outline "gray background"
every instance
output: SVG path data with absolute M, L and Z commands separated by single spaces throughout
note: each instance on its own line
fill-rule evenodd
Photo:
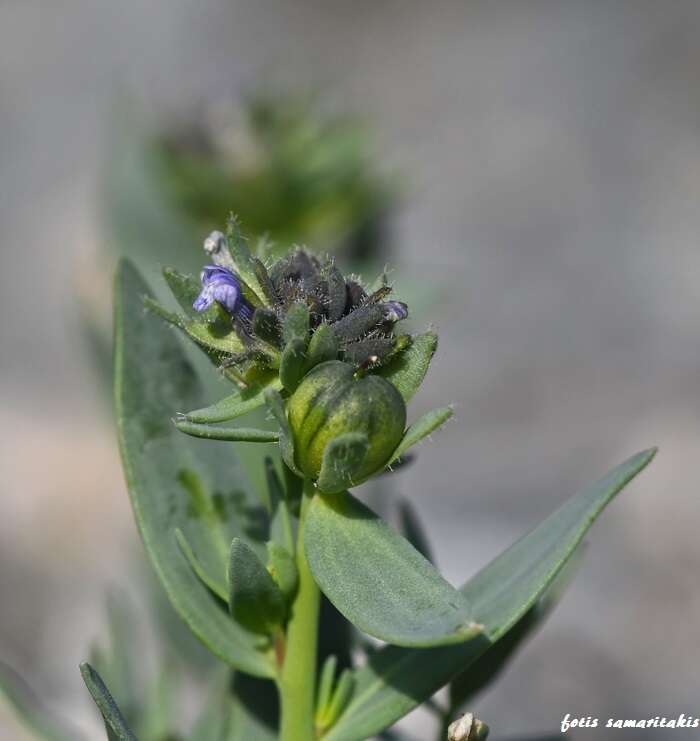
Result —
M 100 185 L 115 100 L 126 93 L 160 116 L 265 80 L 287 89 L 315 85 L 348 110 L 367 115 L 378 131 L 383 163 L 407 174 L 408 195 L 395 222 L 400 272 L 440 288 L 441 301 L 424 312 L 440 331 L 441 343 L 429 381 L 411 411 L 454 400 L 458 418 L 425 447 L 412 472 L 395 480 L 428 521 L 442 568 L 458 583 L 569 495 L 635 450 L 658 443 L 662 452 L 650 470 L 612 507 L 591 535 L 588 555 L 568 598 L 494 691 L 480 698 L 475 709 L 499 734 L 556 729 L 563 714 L 632 717 L 700 713 L 698 496 L 695 469 L 699 435 L 700 179 L 700 5 L 695 2 L 298 2 L 2 0 L 0 9 L 0 425 L 0 657 L 21 670 L 38 690 L 90 730 L 99 728 L 75 667 L 103 624 L 103 585 L 126 580 L 128 551 L 137 549 L 107 413 L 84 355 L 75 309 L 77 290 L 109 303 L 108 279 L 91 271 L 100 243 Z M 0 710 L 0 738 L 23 738 L 14 722 Z M 649 738 L 694 738 L 693 732 L 652 733 Z M 413 716 L 406 725 L 419 737 L 425 719 Z M 577 738 L 607 738 L 603 730 Z

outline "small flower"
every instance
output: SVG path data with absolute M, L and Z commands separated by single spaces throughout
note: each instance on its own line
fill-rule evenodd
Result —
M 254 309 L 252 305 L 244 298 L 240 281 L 232 271 L 224 267 L 209 265 L 203 269 L 201 274 L 202 290 L 193 304 L 195 311 L 202 312 L 209 308 L 215 300 L 233 317 L 237 317 L 249 322 L 252 318 Z
M 386 321 L 393 323 L 406 319 L 408 316 L 408 308 L 406 304 L 402 302 L 393 300 L 386 302 L 381 305 L 383 309 L 385 322 Z

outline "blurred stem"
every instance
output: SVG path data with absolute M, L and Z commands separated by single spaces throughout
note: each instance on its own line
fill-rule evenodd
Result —
M 296 547 L 296 560 L 299 576 L 299 588 L 291 609 L 291 616 L 287 628 L 286 652 L 279 685 L 281 704 L 281 741 L 311 741 L 315 738 L 314 719 L 314 709 L 320 593 L 309 569 L 304 550 L 304 524 L 314 491 L 313 483 L 305 480 Z

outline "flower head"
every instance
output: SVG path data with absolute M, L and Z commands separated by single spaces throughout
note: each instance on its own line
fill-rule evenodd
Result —
M 202 312 L 207 309 L 216 301 L 233 317 L 237 317 L 247 321 L 252 320 L 253 306 L 244 298 L 240 281 L 232 271 L 224 267 L 213 265 L 208 265 L 202 270 L 201 275 L 202 290 L 193 304 L 193 308 L 198 312 Z

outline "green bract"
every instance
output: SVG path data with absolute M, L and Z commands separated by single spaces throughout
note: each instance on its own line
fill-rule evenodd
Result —
M 307 374 L 288 402 L 288 416 L 294 441 L 295 459 L 298 467 L 304 475 L 314 480 L 318 479 L 330 444 L 349 433 L 362 437 L 366 449 L 354 472 L 355 480 L 360 482 L 383 468 L 402 439 L 406 420 L 406 407 L 402 397 L 393 385 L 381 377 L 369 375 L 358 376 L 352 365 L 338 361 L 328 361 L 317 366 Z

